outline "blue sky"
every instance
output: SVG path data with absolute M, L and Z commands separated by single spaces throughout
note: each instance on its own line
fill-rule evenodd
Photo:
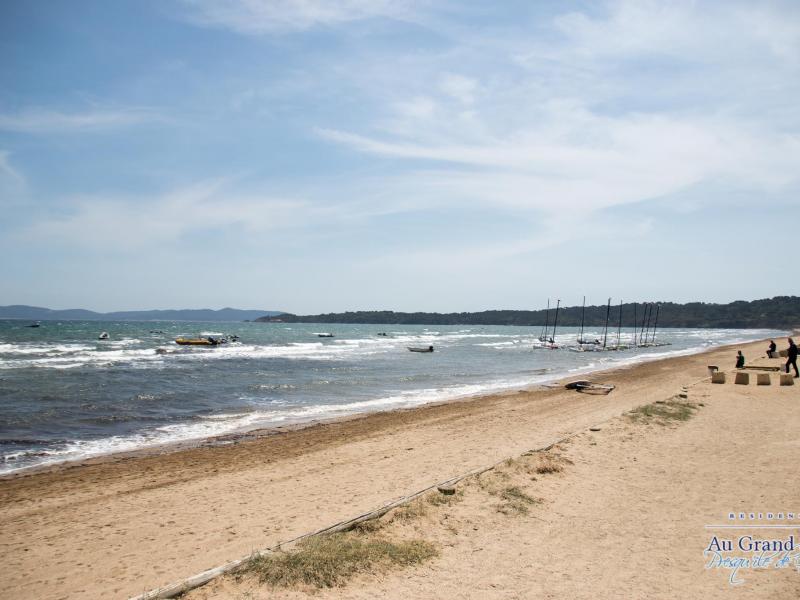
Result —
M 608 296 L 627 300 L 726 301 L 800 293 L 796 272 L 800 186 L 800 4 L 793 2 L 528 2 L 237 0 L 30 2 L 8 0 L 0 6 L 0 303 L 103 310 L 231 306 L 303 313 L 366 309 L 457 311 L 541 307 L 550 296 L 569 304 L 603 303 Z

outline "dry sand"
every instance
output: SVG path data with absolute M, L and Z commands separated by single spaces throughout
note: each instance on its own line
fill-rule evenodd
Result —
M 529 482 L 533 494 L 545 500 L 524 517 L 500 514 L 478 494 L 465 493 L 464 502 L 452 507 L 455 531 L 422 525 L 442 548 L 440 557 L 426 565 L 394 574 L 361 577 L 349 586 L 315 597 L 440 597 L 444 590 L 457 597 L 703 597 L 799 597 L 800 573 L 787 570 L 747 574 L 744 587 L 729 588 L 726 573 L 705 570 L 702 552 L 710 538 L 703 525 L 720 522 L 732 510 L 791 510 L 800 514 L 797 466 L 799 456 L 800 388 L 697 384 L 707 376 L 706 364 L 732 365 L 735 353 L 728 347 L 700 355 L 670 359 L 606 373 L 593 379 L 615 383 L 619 388 L 607 397 L 558 390 L 521 392 L 381 414 L 253 439 L 229 446 L 197 448 L 155 456 L 101 461 L 0 480 L 2 570 L 0 596 L 14 598 L 122 598 L 162 585 L 382 505 L 387 501 L 467 471 L 542 446 L 564 435 L 606 422 L 600 432 L 582 434 L 560 450 L 572 463 L 563 472 Z M 621 413 L 643 404 L 673 397 L 683 385 L 692 385 L 690 397 L 705 404 L 694 419 L 677 427 L 632 424 L 618 418 Z M 276 593 L 225 580 L 197 591 L 193 597 L 272 597 Z M 745 356 L 763 355 L 764 342 L 744 346 Z

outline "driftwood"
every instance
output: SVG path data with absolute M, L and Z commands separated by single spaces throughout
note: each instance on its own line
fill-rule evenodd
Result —
M 269 548 L 254 552 L 246 556 L 202 572 L 186 579 L 130 598 L 129 600 L 161 600 L 170 599 L 207 584 L 217 577 L 225 574 L 234 573 L 244 567 L 251 559 L 277 552 L 283 547 L 314 536 L 329 534 L 350 530 L 360 523 L 378 518 L 395 508 L 402 506 L 435 489 L 442 488 L 454 488 L 455 484 L 469 477 L 479 475 L 504 463 L 508 459 L 504 459 L 487 466 L 478 468 L 397 499 L 381 507 L 358 516 L 297 537 Z M 574 433 L 562 437 L 545 446 L 527 451 L 524 455 L 548 451 L 558 444 L 579 434 Z
M 780 371 L 780 367 L 776 366 L 744 366 L 739 369 L 774 372 Z

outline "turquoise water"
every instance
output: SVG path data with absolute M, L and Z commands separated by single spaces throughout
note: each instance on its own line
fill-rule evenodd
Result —
M 279 323 L 95 322 L 43 322 L 39 328 L 28 328 L 26 322 L 0 320 L 0 472 L 177 441 L 200 439 L 233 431 L 318 420 L 362 412 L 420 405 L 425 403 L 521 387 L 617 365 L 700 351 L 715 345 L 781 335 L 771 330 L 659 330 L 657 340 L 672 345 L 619 352 L 577 352 L 536 349 L 539 327 L 398 326 L 285 324 Z M 177 336 L 238 334 L 240 341 L 217 347 L 179 347 L 173 342 Z M 556 340 L 564 346 L 574 344 L 578 330 L 565 327 Z M 435 346 L 433 354 L 410 353 L 407 346 Z M 584 335 L 602 338 L 602 331 L 593 328 Z M 109 340 L 97 340 L 100 331 L 109 332 Z M 323 331 L 335 334 L 331 339 L 316 336 Z M 624 328 L 623 343 L 632 335 Z M 157 354 L 158 347 L 167 349 L 169 354 Z

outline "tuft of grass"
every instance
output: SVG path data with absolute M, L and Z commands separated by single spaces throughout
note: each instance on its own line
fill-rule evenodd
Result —
M 535 469 L 536 474 L 546 474 L 557 473 L 563 471 L 563 467 L 558 460 L 551 455 L 547 454 L 541 455 L 540 464 Z
M 540 500 L 529 495 L 520 488 L 516 486 L 511 486 L 503 489 L 499 494 L 504 502 L 498 507 L 498 511 L 504 514 L 527 514 L 531 505 L 542 503 Z
M 428 503 L 434 506 L 440 506 L 444 505 L 449 506 L 463 500 L 463 489 L 456 489 L 456 494 L 448 495 L 436 491 L 428 494 L 425 498 Z
M 358 533 L 365 534 L 374 533 L 382 529 L 384 525 L 384 522 L 377 518 L 364 521 L 360 522 L 352 527 L 351 531 Z
M 423 498 L 418 498 L 413 501 L 399 507 L 394 513 L 395 517 L 401 520 L 413 520 L 424 516 L 428 513 L 429 507 L 429 503 Z
M 660 403 L 654 403 L 638 407 L 628 413 L 628 417 L 635 422 L 655 422 L 663 425 L 673 421 L 686 421 L 693 417 L 698 408 L 697 406 L 691 403 L 672 401 L 673 400 Z
M 318 588 L 329 588 L 344 585 L 352 576 L 363 572 L 405 567 L 421 563 L 436 556 L 438 552 L 434 545 L 424 540 L 394 541 L 366 536 L 353 532 L 345 532 L 309 538 L 299 543 L 295 550 L 256 557 L 250 560 L 244 571 L 255 574 L 262 582 L 275 587 L 291 587 L 304 584 Z

